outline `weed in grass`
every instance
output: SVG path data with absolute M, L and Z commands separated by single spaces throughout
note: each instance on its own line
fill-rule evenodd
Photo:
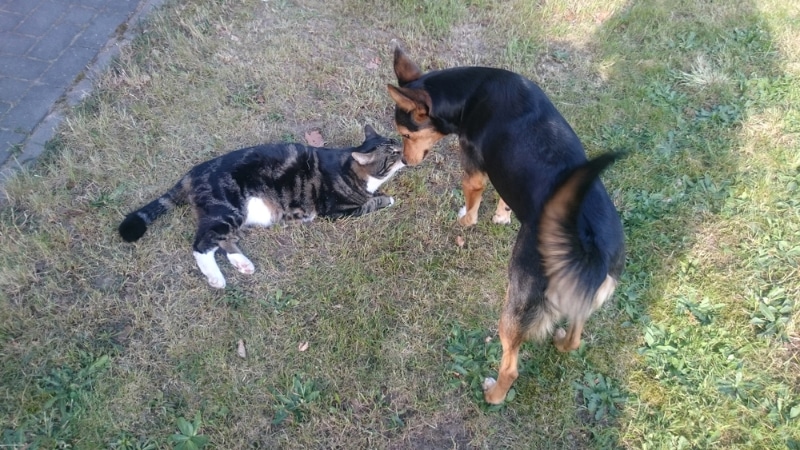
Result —
M 273 407 L 275 414 L 272 424 L 276 425 L 280 424 L 291 415 L 295 422 L 305 422 L 308 418 L 308 405 L 318 400 L 321 394 L 317 387 L 316 383 L 313 379 L 303 380 L 303 375 L 295 374 L 292 379 L 292 386 L 284 395 L 275 389 L 270 389 L 274 396 L 277 402 Z
M 109 443 L 108 447 L 113 450 L 153 450 L 157 449 L 157 444 L 152 439 L 146 438 L 138 438 L 126 432 L 122 432 L 116 439 Z
M 299 305 L 299 300 L 293 295 L 286 293 L 279 289 L 274 292 L 271 296 L 266 299 L 259 299 L 258 302 L 263 308 L 274 311 L 276 313 L 280 313 L 288 309 L 292 309 Z
M 619 407 L 626 403 L 627 398 L 621 390 L 615 386 L 611 379 L 604 375 L 591 372 L 587 372 L 584 376 L 583 380 L 574 382 L 573 386 L 581 396 L 583 404 L 588 411 L 595 422 L 607 422 L 620 414 Z
M 753 309 L 750 313 L 750 324 L 754 326 L 759 337 L 772 337 L 784 341 L 788 339 L 787 331 L 787 327 L 791 320 L 794 309 L 794 301 L 786 296 L 786 290 L 782 287 L 774 287 L 765 294 L 757 295 L 752 295 L 751 302 L 753 305 Z
M 173 443 L 174 450 L 199 450 L 206 446 L 209 442 L 209 437 L 199 434 L 202 423 L 201 415 L 199 411 L 195 416 L 194 420 L 190 422 L 183 417 L 178 417 L 177 424 L 179 432 L 171 435 L 170 439 Z
M 516 397 L 516 391 L 513 387 L 509 390 L 505 402 L 499 405 L 487 405 L 484 399 L 482 384 L 486 377 L 490 376 L 497 377 L 496 368 L 499 363 L 502 350 L 499 340 L 493 339 L 482 330 L 464 330 L 457 324 L 453 324 L 446 343 L 446 350 L 452 361 L 448 368 L 448 373 L 453 377 L 449 383 L 452 388 L 466 388 L 474 400 L 482 408 L 488 411 L 498 411 L 502 409 Z
M 235 310 L 239 309 L 247 303 L 248 299 L 248 295 L 245 291 L 240 288 L 236 287 L 232 287 L 225 290 L 224 294 L 222 296 L 220 301 L 227 306 Z
M 3 444 L 14 446 L 52 447 L 69 448 L 75 440 L 80 438 L 81 433 L 79 424 L 92 402 L 94 385 L 110 364 L 110 358 L 105 355 L 97 357 L 85 352 L 79 352 L 78 368 L 68 365 L 50 369 L 48 373 L 38 378 L 36 387 L 38 392 L 37 403 L 16 428 L 3 428 Z

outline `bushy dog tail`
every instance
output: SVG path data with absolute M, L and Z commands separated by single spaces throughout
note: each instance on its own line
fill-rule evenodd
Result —
M 147 230 L 148 225 L 170 210 L 186 201 L 186 191 L 184 187 L 184 180 L 181 180 L 166 193 L 139 209 L 128 214 L 119 226 L 118 231 L 123 240 L 127 242 L 134 242 L 144 235 Z
M 625 152 L 615 152 L 599 156 L 574 169 L 556 189 L 544 206 L 540 222 L 539 241 L 539 248 L 548 281 L 547 296 L 565 308 L 571 308 L 566 303 L 572 303 L 572 307 L 583 309 L 582 302 L 558 301 L 585 299 L 591 304 L 597 290 L 605 281 L 609 268 L 600 259 L 599 251 L 593 248 L 586 248 L 579 238 L 578 220 L 584 198 L 600 173 L 614 162 L 624 156 Z

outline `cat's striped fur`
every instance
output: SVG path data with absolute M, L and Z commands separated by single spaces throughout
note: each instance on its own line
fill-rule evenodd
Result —
M 211 286 L 224 289 L 226 282 L 214 258 L 217 249 L 222 249 L 233 266 L 242 273 L 253 273 L 255 267 L 236 245 L 238 230 L 244 226 L 266 226 L 285 221 L 311 221 L 317 216 L 334 218 L 362 215 L 393 204 L 393 198 L 378 193 L 378 188 L 404 166 L 399 142 L 379 135 L 368 124 L 365 128 L 365 140 L 359 147 L 338 149 L 318 148 L 295 144 L 268 144 L 237 150 L 202 163 L 193 168 L 165 194 L 126 216 L 119 228 L 120 235 L 127 243 L 138 240 L 154 220 L 177 205 L 188 203 L 193 206 L 197 220 L 197 230 L 193 247 L 196 262 Z

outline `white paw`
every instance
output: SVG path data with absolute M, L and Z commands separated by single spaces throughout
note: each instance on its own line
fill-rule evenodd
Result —
M 496 380 L 495 379 L 491 377 L 486 377 L 482 384 L 482 387 L 484 391 L 488 391 L 490 389 L 496 384 Z
M 231 264 L 241 273 L 246 274 L 253 274 L 255 269 L 253 264 L 247 257 L 240 253 L 234 253 L 232 254 L 228 254 L 227 256 Z
M 501 224 L 505 225 L 511 223 L 511 219 L 510 215 L 505 215 L 495 214 L 492 218 L 492 222 L 496 224 Z
M 458 217 L 459 219 L 465 216 L 467 212 L 466 206 L 463 206 L 459 209 L 458 213 Z
M 226 284 L 226 280 L 221 276 L 209 276 L 208 278 L 208 282 L 210 286 L 216 288 L 221 289 L 225 288 Z
M 395 199 L 393 197 L 389 197 L 389 204 L 390 206 L 394 204 L 395 203 Z
M 554 335 L 554 339 L 559 341 L 565 339 L 566 335 L 566 331 L 562 328 L 559 328 L 555 330 Z

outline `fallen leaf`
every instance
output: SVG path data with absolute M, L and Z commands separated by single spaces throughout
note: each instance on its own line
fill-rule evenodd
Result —
M 366 68 L 373 70 L 378 69 L 380 66 L 381 61 L 379 57 L 376 57 L 366 64 Z
M 314 147 L 324 147 L 324 141 L 321 134 L 319 130 L 312 130 L 305 133 L 305 139 L 308 145 Z
M 246 358 L 247 355 L 245 346 L 244 341 L 240 339 L 237 344 L 237 355 L 242 358 Z
M 456 237 L 455 242 L 456 240 L 456 244 L 459 248 L 463 248 L 465 244 L 465 239 L 461 236 L 460 235 Z
M 298 348 L 299 351 L 302 352 L 306 351 L 308 349 L 309 345 L 308 341 L 301 343 Z

